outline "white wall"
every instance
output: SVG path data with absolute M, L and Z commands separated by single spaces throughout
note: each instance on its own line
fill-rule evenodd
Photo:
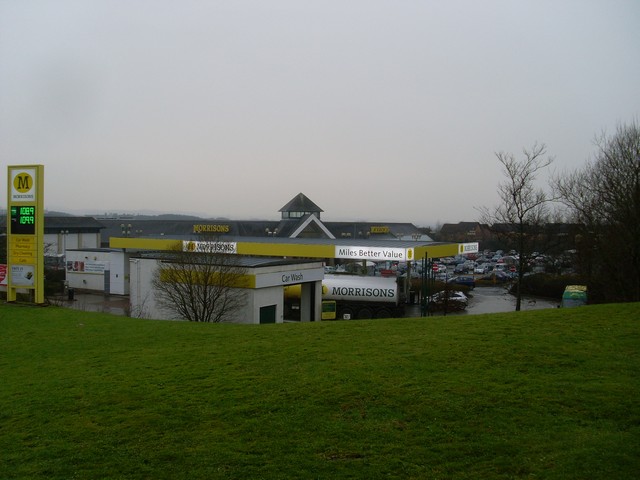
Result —
M 110 252 L 110 294 L 119 295 L 128 295 L 130 290 L 129 287 L 129 271 L 130 265 L 128 260 L 129 255 L 124 252 Z
M 260 323 L 260 308 L 265 306 L 276 305 L 276 323 L 283 323 L 283 315 L 284 307 L 283 303 L 284 295 L 282 287 L 278 286 L 279 287 L 270 287 L 252 290 L 249 291 L 253 299 L 252 305 L 247 309 L 246 318 L 252 320 L 250 323 Z
M 151 283 L 154 272 L 159 262 L 153 259 L 144 259 L 134 258 L 129 261 L 130 295 L 130 300 L 131 316 L 139 318 L 169 319 L 168 315 L 159 308 L 155 300 Z
M 129 295 L 129 254 L 122 251 L 104 250 L 67 250 L 65 267 L 67 284 L 69 288 L 82 289 L 117 295 Z M 109 291 L 105 292 L 105 277 L 107 270 L 109 274 Z
M 110 268 L 110 252 L 90 251 L 77 250 L 71 251 L 68 250 L 66 256 L 66 278 L 69 288 L 83 289 L 104 292 L 104 272 Z

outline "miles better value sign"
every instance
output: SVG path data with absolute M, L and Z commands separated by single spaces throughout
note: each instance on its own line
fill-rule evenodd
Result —
M 399 248 L 377 247 L 347 246 L 335 246 L 335 258 L 339 258 L 376 261 L 407 261 L 413 260 L 413 248 Z

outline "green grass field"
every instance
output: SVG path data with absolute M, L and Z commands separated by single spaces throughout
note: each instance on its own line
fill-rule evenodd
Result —
M 50 307 L 44 308 L 2 304 L 0 310 L 0 479 L 334 479 L 338 478 L 457 479 L 633 479 L 640 475 L 640 304 L 612 305 L 503 314 L 301 324 L 251 325 L 200 324 L 136 319 Z

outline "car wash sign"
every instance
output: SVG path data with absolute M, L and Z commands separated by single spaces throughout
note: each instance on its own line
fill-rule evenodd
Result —
M 376 261 L 380 262 L 385 261 L 410 261 L 414 259 L 413 248 L 370 247 L 366 246 L 335 246 L 335 258 Z

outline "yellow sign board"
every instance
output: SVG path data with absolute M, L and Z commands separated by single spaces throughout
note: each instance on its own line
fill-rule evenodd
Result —
M 11 250 L 27 250 L 35 252 L 36 248 L 36 242 L 34 236 L 20 236 L 14 235 L 10 237 L 9 245 Z
M 26 257 L 31 258 L 35 258 L 37 254 L 37 253 L 34 249 L 24 248 L 16 248 L 14 245 L 14 248 L 9 250 L 9 258 Z
M 14 257 L 16 256 L 9 258 L 9 261 L 12 266 L 19 265 L 23 266 L 25 265 L 29 265 L 33 266 L 33 263 L 36 261 L 35 256 L 33 257 Z
M 8 166 L 7 211 L 7 231 L 8 261 L 7 302 L 15 301 L 19 289 L 33 290 L 35 303 L 40 304 L 44 303 L 44 204 L 43 200 L 44 184 L 44 166 L 40 165 Z

